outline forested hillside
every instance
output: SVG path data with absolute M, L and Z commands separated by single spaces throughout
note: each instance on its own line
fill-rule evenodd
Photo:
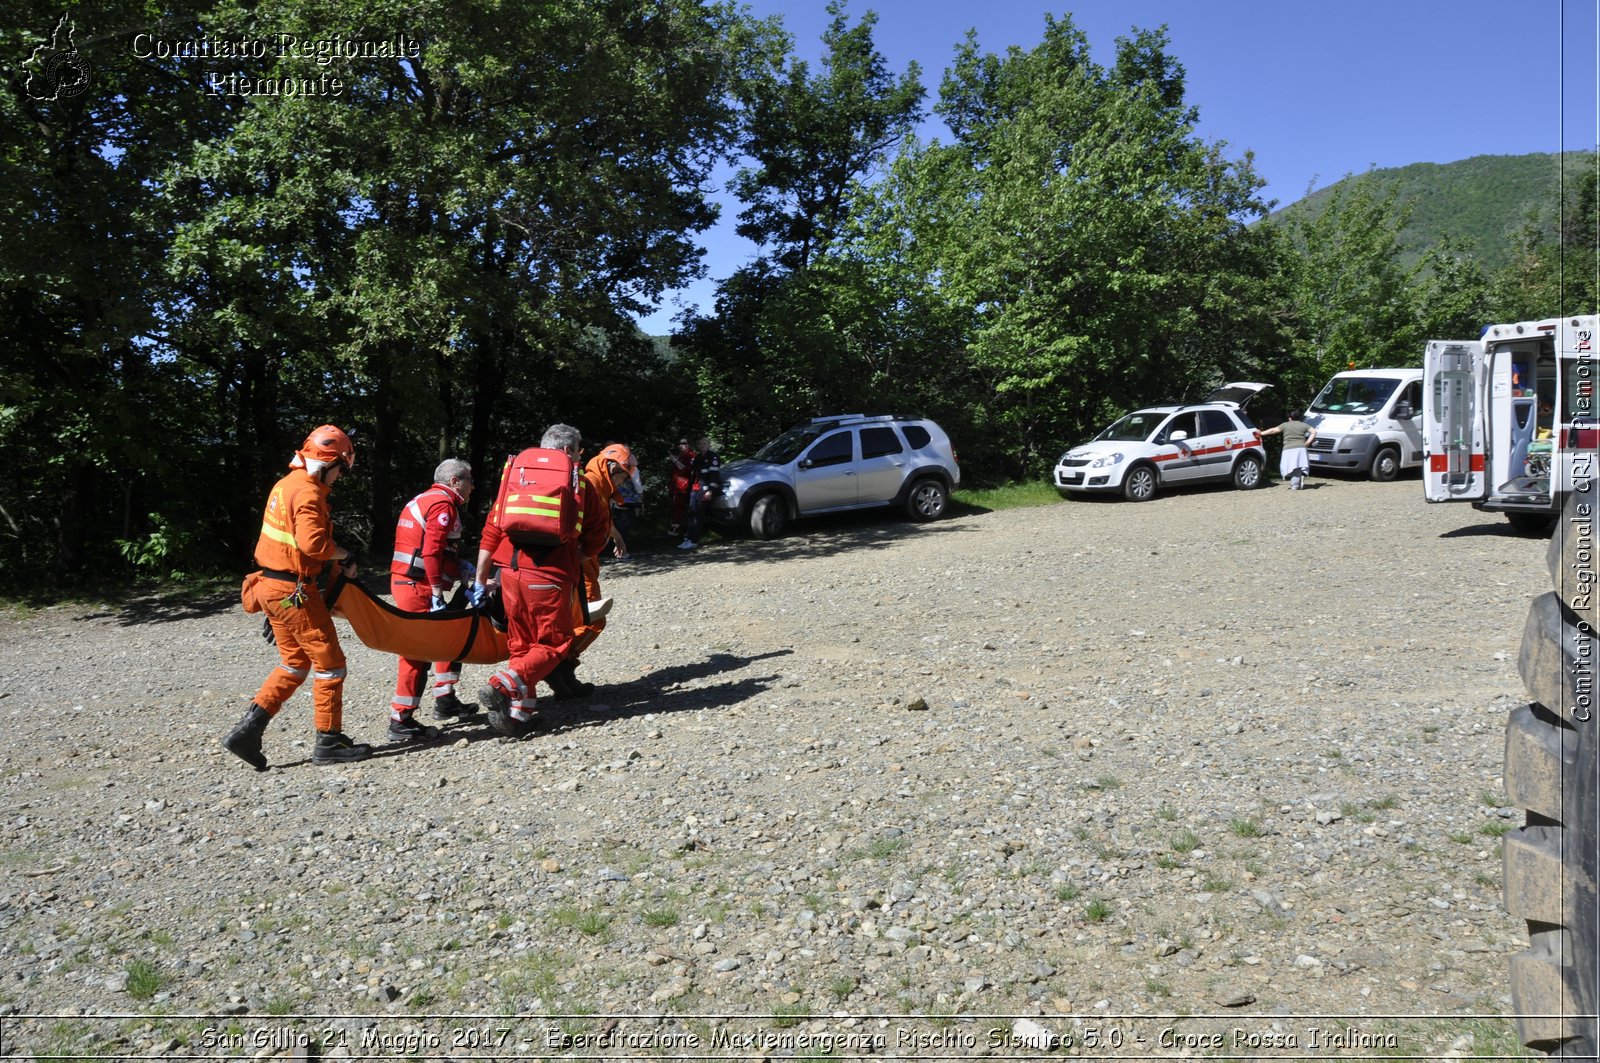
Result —
M 1417 163 L 1402 167 L 1374 169 L 1362 175 L 1345 177 L 1277 210 L 1272 216 L 1275 223 L 1320 213 L 1341 188 L 1354 181 L 1371 180 L 1395 187 L 1397 204 L 1411 211 L 1409 220 L 1399 234 L 1403 261 L 1413 265 L 1445 239 L 1462 241 L 1490 271 L 1507 268 L 1518 250 L 1518 236 L 1533 217 L 1559 202 L 1563 187 L 1576 189 L 1597 163 L 1594 153 L 1570 152 L 1563 154 L 1481 155 L 1449 163 Z
M 0 30 L 0 311 L 0 582 L 11 587 L 93 584 L 177 571 L 238 571 L 250 563 L 265 491 L 310 428 L 331 421 L 355 433 L 359 464 L 333 497 L 342 537 L 387 558 L 397 511 L 445 456 L 467 457 L 486 483 L 473 503 L 485 505 L 500 458 L 558 420 L 578 426 L 593 444 L 630 440 L 656 472 L 671 440 L 707 429 L 737 456 L 801 417 L 858 409 L 917 410 L 937 418 L 956 441 L 969 485 L 1040 476 L 1060 450 L 1135 403 L 1200 393 L 1227 377 L 1269 380 L 1290 403 L 1307 398 L 1333 367 L 1413 362 L 1424 338 L 1594 306 L 1593 276 L 1558 271 L 1564 255 L 1594 255 L 1594 172 L 1561 186 L 1509 175 L 1459 201 L 1361 176 L 1270 222 L 1254 163 L 1202 138 L 1183 64 L 1161 30 L 1131 32 L 1103 65 L 1070 18 L 1050 19 L 1032 50 L 956 40 L 942 76 L 891 68 L 875 43 L 875 19 L 833 4 L 820 64 L 802 62 L 781 25 L 694 0 L 427 0 L 398 7 L 373 0 L 205 0 L 164 18 L 136 0 L 103 0 L 71 9 L 26 0 Z M 637 333 L 635 315 L 702 271 L 700 237 L 716 216 L 709 195 L 722 160 L 736 164 L 737 223 L 763 253 L 719 284 L 716 300 L 663 345 Z M 1439 209 L 1458 215 L 1515 193 L 1521 225 L 1500 265 L 1458 239 L 1407 243 Z M 912 133 L 930 108 L 944 119 L 950 139 L 926 143 Z

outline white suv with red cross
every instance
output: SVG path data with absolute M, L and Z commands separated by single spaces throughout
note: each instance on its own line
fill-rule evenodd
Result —
M 1223 385 L 1200 403 L 1148 407 L 1123 416 L 1088 442 L 1065 453 L 1055 467 L 1053 481 L 1059 492 L 1068 497 L 1080 493 L 1119 493 L 1130 501 L 1148 501 L 1160 490 L 1183 485 L 1230 481 L 1238 489 L 1252 489 L 1264 481 L 1265 451 L 1259 430 L 1244 413 L 1244 404 L 1271 385 L 1243 382 Z

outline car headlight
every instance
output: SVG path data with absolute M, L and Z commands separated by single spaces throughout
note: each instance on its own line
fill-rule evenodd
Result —
M 1120 451 L 1112 454 L 1099 457 L 1094 460 L 1090 463 L 1090 468 L 1105 468 L 1120 463 L 1124 460 L 1124 456 Z

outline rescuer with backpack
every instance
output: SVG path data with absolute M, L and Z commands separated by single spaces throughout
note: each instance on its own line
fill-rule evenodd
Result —
M 342 732 L 342 691 L 347 662 L 317 580 L 327 562 L 337 562 L 346 576 L 354 578 L 357 569 L 348 550 L 335 542 L 327 498 L 334 483 L 354 464 L 354 448 L 347 434 L 331 424 L 314 428 L 290 462 L 290 472 L 274 485 L 267 501 L 254 558 L 261 570 L 247 576 L 240 593 L 245 612 L 264 612 L 282 660 L 261 686 L 242 720 L 222 741 L 224 748 L 260 771 L 268 769 L 261 742 L 268 723 L 310 674 L 313 680 L 314 723 L 317 735 L 311 756 L 315 764 L 334 764 L 362 760 L 370 755 L 370 746 L 355 743 Z
M 476 598 L 481 600 L 488 564 L 495 565 L 506 616 L 507 665 L 494 673 L 478 696 L 495 731 L 507 737 L 521 737 L 532 730 L 536 718 L 536 684 L 550 675 L 567 655 L 573 640 L 573 595 L 581 583 L 577 541 L 582 529 L 581 434 L 573 427 L 557 423 L 546 430 L 538 448 L 528 448 L 506 462 L 498 495 L 486 519 L 480 543 Z
M 612 521 L 612 503 L 620 494 L 624 484 L 637 484 L 637 463 L 630 448 L 622 443 L 606 445 L 583 469 L 582 527 L 578 542 L 582 578 L 575 590 L 584 597 L 574 599 L 574 639 L 566 657 L 545 680 L 558 697 L 583 697 L 592 693 L 593 685 L 577 679 L 575 672 L 581 654 L 593 643 L 605 626 L 605 618 L 592 606 L 603 599 L 599 578 L 600 555 L 608 542 L 615 542 L 619 558 L 627 555 L 626 543 Z
M 445 609 L 447 595 L 459 577 L 471 582 L 471 563 L 460 560 L 459 549 L 463 524 L 462 511 L 475 486 L 471 469 L 467 462 L 451 457 L 436 467 L 432 485 L 405 505 L 397 520 L 391 567 L 391 593 L 396 606 L 409 612 L 426 613 Z M 391 706 L 389 733 L 392 738 L 410 741 L 426 741 L 438 737 L 438 730 L 414 719 L 427 678 L 429 662 L 401 657 Z M 434 715 L 444 719 L 468 716 L 478 711 L 476 704 L 462 703 L 456 693 L 461 662 L 434 662 Z

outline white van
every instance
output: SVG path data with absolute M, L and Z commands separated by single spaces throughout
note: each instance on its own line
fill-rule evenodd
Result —
M 1423 459 L 1421 420 L 1424 370 L 1382 368 L 1337 372 L 1310 405 L 1303 420 L 1316 428 L 1317 437 L 1307 449 L 1312 471 L 1338 470 L 1364 473 L 1376 481 L 1393 481 L 1401 470 L 1421 466 Z

